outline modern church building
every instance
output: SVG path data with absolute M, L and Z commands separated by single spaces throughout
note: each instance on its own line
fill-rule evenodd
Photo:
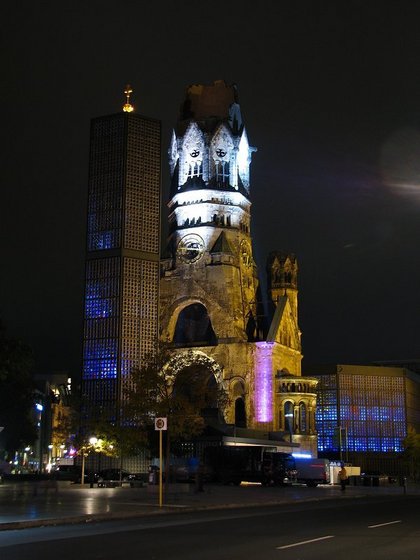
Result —
M 336 364 L 332 365 L 308 365 L 308 371 L 318 379 L 318 403 L 316 416 L 318 435 L 318 450 L 320 455 L 330 458 L 339 458 L 361 466 L 363 470 L 381 471 L 387 473 L 402 473 L 406 467 L 400 459 L 403 448 L 403 440 L 412 429 L 420 434 L 420 374 L 403 367 Z
M 118 422 L 119 404 L 124 394 L 124 388 L 129 381 L 131 368 L 139 365 L 144 357 L 153 350 L 158 334 L 158 314 L 161 192 L 161 125 L 159 121 L 136 114 L 129 100 L 131 89 L 126 88 L 127 101 L 122 112 L 109 116 L 93 119 L 91 125 L 89 175 L 88 207 L 82 378 L 83 422 L 87 420 L 94 409 L 98 409 L 112 421 Z

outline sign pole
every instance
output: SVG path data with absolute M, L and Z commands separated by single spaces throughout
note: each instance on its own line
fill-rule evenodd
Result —
M 167 431 L 167 417 L 161 418 L 155 418 L 155 430 L 160 431 L 159 438 L 159 497 L 159 507 L 162 507 L 163 501 L 163 487 L 162 483 L 163 471 L 163 460 L 162 431 Z
M 159 453 L 160 459 L 159 480 L 159 507 L 162 507 L 163 501 L 163 488 L 162 479 L 163 463 L 162 459 L 163 454 L 162 437 L 162 430 L 159 430 Z

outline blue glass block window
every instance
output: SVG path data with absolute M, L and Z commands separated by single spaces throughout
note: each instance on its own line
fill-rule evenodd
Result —
M 369 410 L 368 408 L 368 416 L 371 421 L 373 421 L 377 422 L 381 419 L 380 412 L 380 407 L 376 406 L 372 406 Z
M 95 340 L 87 341 L 84 350 L 84 367 L 83 374 L 85 379 L 102 379 L 115 378 L 117 375 L 117 340 L 111 340 Z
M 88 236 L 89 241 L 88 244 L 88 248 L 90 251 L 111 249 L 114 248 L 118 248 L 120 243 L 120 234 L 119 230 L 111 230 L 107 231 L 103 231 L 97 232 Z
M 117 359 L 109 360 L 103 359 L 101 360 L 89 360 L 85 361 L 83 373 L 84 379 L 111 379 L 117 377 Z
M 85 316 L 87 319 L 92 318 L 97 318 L 101 317 L 104 318 L 109 317 L 113 315 L 113 299 L 107 298 L 100 299 L 96 299 L 92 300 L 88 299 L 86 300 L 85 309 Z
M 105 318 L 117 315 L 117 305 L 118 285 L 115 278 L 110 277 L 99 280 L 96 279 L 87 281 L 86 288 L 85 315 L 86 319 L 97 318 Z
M 117 340 L 113 339 L 103 340 L 97 340 L 87 341 L 85 346 L 84 357 L 87 360 L 91 359 L 106 358 L 113 358 L 117 356 Z
M 405 438 L 406 436 L 406 429 L 405 422 L 402 422 L 398 421 L 394 423 L 394 432 L 396 437 L 401 438 Z
M 342 421 L 345 420 L 347 420 L 351 418 L 350 407 L 347 405 L 342 405 L 340 408 L 340 416 Z
M 366 451 L 367 449 L 367 445 L 366 438 L 354 438 L 353 443 L 354 452 L 355 451 Z
M 394 439 L 394 443 L 393 450 L 396 452 L 402 452 L 404 449 L 402 442 L 402 440 L 398 438 L 396 438 Z
M 381 447 L 381 438 L 377 437 L 378 438 L 373 437 L 369 437 L 368 440 L 368 451 L 376 452 L 380 452 L 382 450 Z
M 349 394 L 346 394 L 342 393 L 340 399 L 341 405 L 350 405 L 351 403 L 351 399 Z
M 403 407 L 397 407 L 399 408 L 394 408 L 394 413 L 393 415 L 395 420 L 405 421 L 405 412 Z

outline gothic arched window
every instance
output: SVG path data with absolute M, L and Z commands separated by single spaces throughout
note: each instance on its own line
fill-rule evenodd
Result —
M 202 175 L 202 165 L 201 161 L 198 161 L 194 162 L 190 162 L 188 166 L 188 176 L 189 178 L 196 177 L 201 177 Z
M 290 401 L 286 401 L 284 404 L 284 424 L 285 430 L 292 434 L 293 432 L 294 409 L 293 403 Z
M 174 343 L 193 345 L 213 345 L 217 344 L 217 339 L 211 323 L 206 307 L 198 302 L 185 307 L 180 313 L 176 325 L 174 336 Z
M 215 162 L 215 168 L 216 182 L 221 184 L 225 184 L 229 183 L 230 172 L 229 169 L 229 161 L 217 160 Z
M 235 400 L 235 426 L 243 428 L 246 428 L 246 413 L 244 400 L 241 396 Z
M 299 406 L 299 424 L 300 432 L 302 433 L 306 433 L 307 429 L 307 412 L 305 403 L 301 402 Z

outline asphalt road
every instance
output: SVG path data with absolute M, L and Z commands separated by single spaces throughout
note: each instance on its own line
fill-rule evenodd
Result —
M 208 511 L 172 514 L 121 521 L 0 532 L 0 560 L 117 560 L 131 558 L 146 560 L 261 560 L 325 560 L 332 559 L 383 560 L 414 558 L 420 557 L 420 498 L 411 496 L 363 498 L 245 509 Z

